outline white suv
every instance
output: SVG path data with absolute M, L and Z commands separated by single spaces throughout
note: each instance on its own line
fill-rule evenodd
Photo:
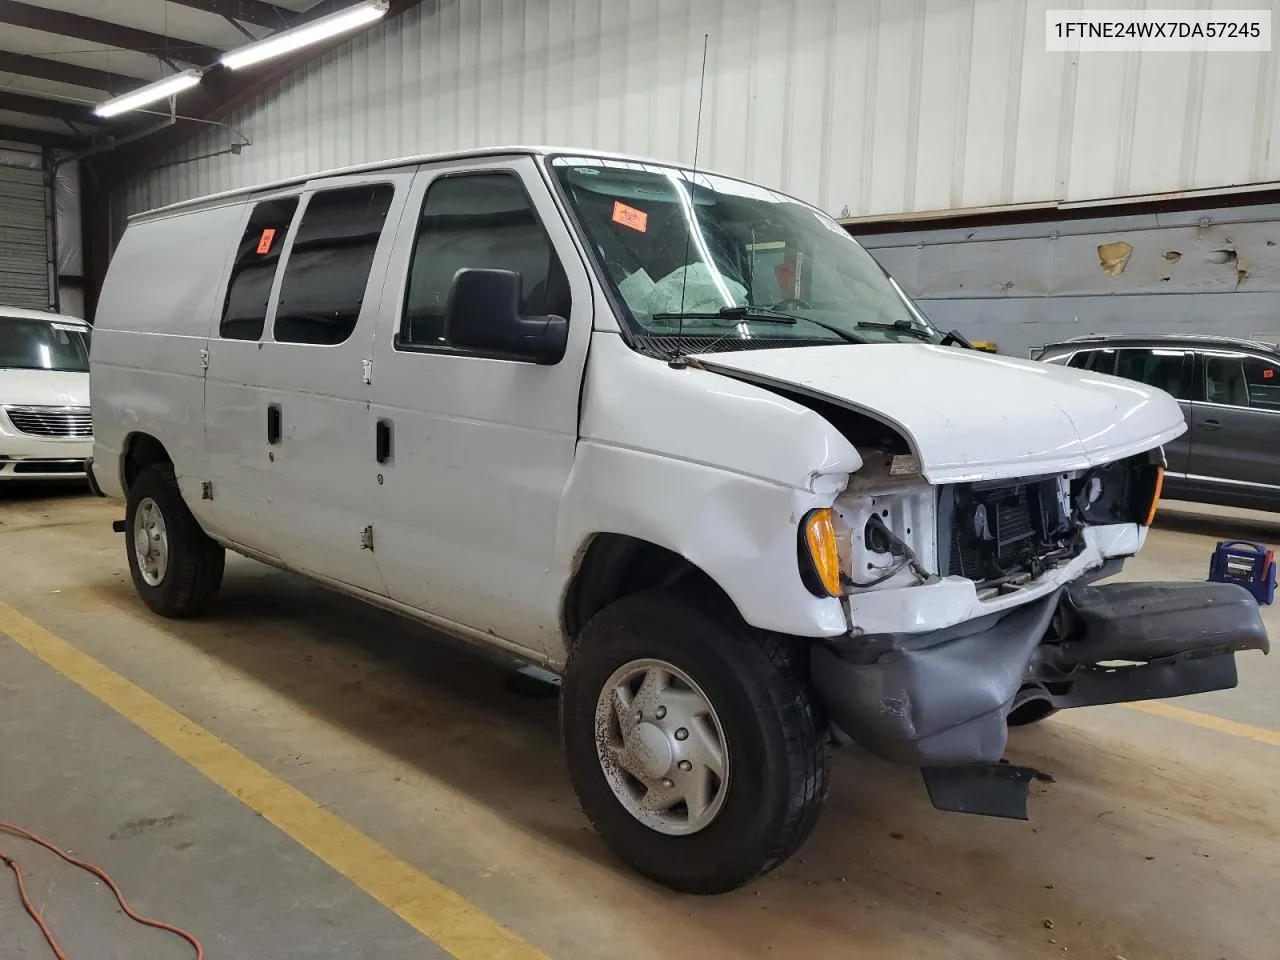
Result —
M 1054 709 L 1233 687 L 1236 651 L 1268 647 L 1255 601 L 1240 586 L 1217 584 L 1089 584 L 1141 548 L 1160 492 L 1163 444 L 1186 430 L 1178 405 L 1158 389 L 1061 367 L 988 355 L 932 328 L 869 255 L 823 212 L 757 184 L 656 162 L 590 153 L 508 148 L 381 163 L 219 196 L 134 217 L 115 252 L 100 299 L 92 356 L 96 480 L 106 494 L 126 501 L 126 554 L 137 592 L 154 611 L 177 617 L 207 610 L 219 587 L 227 548 L 562 673 L 561 718 L 570 776 L 585 811 L 605 839 L 639 870 L 677 889 L 707 893 L 739 886 L 787 858 L 810 831 L 827 786 L 826 746 L 853 740 L 888 760 L 921 768 L 934 805 L 950 810 L 1024 817 L 1030 770 L 1002 763 L 1009 724 L 1037 721 Z
M 89 396 L 90 326 L 78 318 L 0 305 L 0 482 L 85 479 L 85 462 L 92 455 L 93 435 Z

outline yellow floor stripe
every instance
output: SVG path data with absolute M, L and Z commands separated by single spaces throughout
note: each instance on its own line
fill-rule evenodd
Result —
M 139 727 L 388 908 L 459 960 L 549 960 L 546 956 L 447 887 L 427 876 L 206 730 L 85 653 L 8 606 L 0 602 L 0 631 Z
M 1275 746 L 1280 746 L 1280 731 L 1272 730 L 1226 719 L 1158 701 L 1121 704 L 1129 709 L 1198 726 L 1207 729 Z

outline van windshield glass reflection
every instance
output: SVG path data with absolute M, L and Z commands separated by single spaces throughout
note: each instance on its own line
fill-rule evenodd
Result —
M 24 369 L 75 372 L 89 372 L 89 337 L 86 330 L 70 324 L 0 316 L 0 369 Z
M 715 337 L 730 340 L 802 340 L 806 342 L 940 342 L 942 338 L 873 259 L 835 221 L 804 203 L 754 184 L 673 167 L 597 158 L 557 157 L 551 164 L 589 239 L 600 266 L 614 286 L 637 332 L 653 336 Z

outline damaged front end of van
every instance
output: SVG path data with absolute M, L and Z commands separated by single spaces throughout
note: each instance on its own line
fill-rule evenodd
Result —
M 1255 599 L 1237 584 L 1107 581 L 1143 545 L 1159 501 L 1164 464 L 1161 446 L 1186 428 L 1176 404 L 1163 393 L 1105 377 L 1086 383 L 1069 371 L 1047 374 L 1030 364 L 947 347 L 909 345 L 703 356 L 703 368 L 758 385 L 814 410 L 856 444 L 863 461 L 829 510 L 813 511 L 800 528 L 800 553 L 815 591 L 840 596 L 850 625 L 847 634 L 813 643 L 809 656 L 812 684 L 837 740 L 856 742 L 891 762 L 920 767 L 935 807 L 962 812 L 1026 819 L 1028 786 L 1039 772 L 1004 761 L 1009 727 L 1035 722 L 1062 708 L 1174 697 L 1236 686 L 1236 652 L 1270 649 Z M 907 369 L 946 394 L 945 408 L 927 396 L 893 388 Z M 823 540 L 829 540 L 839 583 L 821 577 Z M 990 423 L 990 396 L 1018 396 Z

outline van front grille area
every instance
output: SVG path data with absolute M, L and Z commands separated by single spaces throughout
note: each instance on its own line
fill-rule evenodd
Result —
M 89 407 L 21 406 L 4 406 L 5 414 L 16 430 L 27 435 L 46 438 L 91 438 L 93 434 L 92 418 Z
M 943 544 L 948 544 L 945 574 L 964 576 L 981 584 L 1002 581 L 1021 573 L 1037 576 L 1045 569 L 1077 553 L 1083 544 L 1074 534 L 1067 504 L 1059 496 L 1057 478 L 1038 478 L 1020 481 L 958 485 L 944 488 L 940 506 L 940 533 Z

